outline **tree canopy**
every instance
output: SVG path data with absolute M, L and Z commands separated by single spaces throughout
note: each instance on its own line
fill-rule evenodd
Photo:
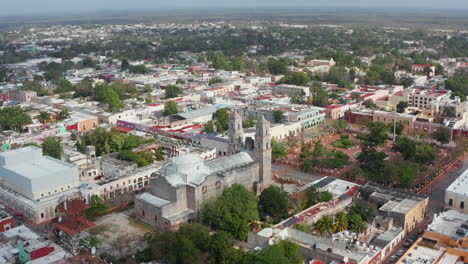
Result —
M 168 85 L 165 90 L 165 95 L 166 99 L 168 99 L 176 97 L 183 93 L 183 89 L 181 87 L 174 85 Z
M 14 106 L 12 107 L 8 107 L 0 108 L 0 125 L 3 130 L 13 130 L 17 132 L 21 131 L 22 126 L 32 123 L 32 121 L 30 117 L 27 113 L 27 111 L 18 106 Z
M 258 206 L 255 195 L 247 190 L 243 185 L 235 184 L 230 187 L 225 189 L 220 197 L 215 200 L 212 200 L 205 203 L 200 213 L 201 222 L 214 229 L 227 232 L 237 239 L 245 240 L 250 229 L 249 225 L 251 222 L 259 220 Z
M 279 219 L 285 219 L 288 215 L 288 195 L 285 191 L 280 188 L 276 186 L 272 186 L 263 190 L 259 198 L 259 205 L 260 211 L 267 213 L 271 217 Z
M 174 101 L 167 101 L 164 106 L 164 115 L 166 116 L 176 114 L 179 112 L 177 105 Z
M 450 128 L 443 126 L 439 126 L 436 130 L 436 131 L 431 134 L 432 138 L 443 144 L 448 144 L 451 140 L 451 132 Z
M 43 154 L 60 160 L 63 152 L 63 148 L 60 142 L 60 139 L 56 137 L 47 137 L 42 144 L 42 148 Z

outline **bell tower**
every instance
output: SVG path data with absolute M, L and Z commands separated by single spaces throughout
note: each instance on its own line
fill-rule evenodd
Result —
M 234 109 L 230 116 L 229 122 L 228 139 L 228 155 L 232 155 L 241 152 L 243 149 L 243 134 L 242 119 L 241 115 L 238 113 L 238 110 Z
M 272 164 L 271 141 L 270 122 L 262 115 L 259 119 L 256 124 L 255 149 L 256 158 L 259 163 L 259 183 L 262 187 L 262 189 L 268 188 L 273 182 L 271 168 Z

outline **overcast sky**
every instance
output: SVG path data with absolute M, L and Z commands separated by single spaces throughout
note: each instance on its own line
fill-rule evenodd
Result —
M 352 6 L 359 7 L 401 7 L 422 8 L 426 9 L 431 8 L 441 8 L 468 9 L 468 0 L 325 0 L 233 0 L 149 0 L 9 0 L 0 0 L 0 14 L 5 15 L 11 14 L 28 13 L 60 12 L 67 11 L 92 11 L 108 9 L 146 9 L 169 8 L 232 7 L 264 6 L 267 7 L 278 6 L 299 7 L 303 6 L 326 7 L 348 7 Z

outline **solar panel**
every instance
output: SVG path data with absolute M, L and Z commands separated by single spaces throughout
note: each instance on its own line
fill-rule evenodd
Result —
M 336 178 L 331 177 L 328 177 L 324 178 L 320 181 L 313 185 L 317 188 L 321 188 L 326 186 L 332 182 L 336 180 Z
M 294 216 L 295 217 L 293 217 L 289 219 L 284 223 L 283 222 L 283 227 L 287 227 L 291 226 L 299 220 L 299 218 L 298 218 Z

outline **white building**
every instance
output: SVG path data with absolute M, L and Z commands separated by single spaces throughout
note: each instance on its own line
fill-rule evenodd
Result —
M 468 214 L 467 204 L 468 202 L 468 170 L 465 170 L 450 186 L 446 188 L 445 193 L 444 206 L 446 209 L 450 209 L 455 210 L 462 213 Z
M 57 205 L 67 197 L 72 197 L 76 195 L 79 187 L 79 171 L 77 166 L 47 156 L 43 156 L 40 148 L 31 146 L 5 152 L 0 154 L 0 201 L 8 207 L 16 211 L 35 223 L 40 223 L 55 218 L 55 210 Z

